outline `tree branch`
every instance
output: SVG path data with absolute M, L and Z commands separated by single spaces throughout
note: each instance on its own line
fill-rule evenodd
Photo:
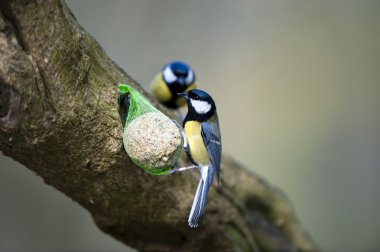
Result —
M 298 221 L 288 200 L 278 189 L 274 188 L 258 176 L 249 172 L 224 154 L 221 168 L 222 174 L 221 189 L 211 188 L 205 215 L 199 228 L 195 230 L 187 227 L 187 217 L 198 181 L 198 174 L 190 172 L 168 176 L 153 176 L 146 173 L 131 162 L 122 147 L 122 132 L 117 110 L 117 92 L 112 82 L 124 82 L 134 87 L 150 99 L 149 95 L 131 78 L 107 56 L 97 42 L 80 27 L 64 2 L 57 0 L 39 1 L 13 0 L 0 2 L 0 150 L 40 175 L 46 183 L 52 185 L 87 209 L 100 229 L 126 244 L 144 251 L 317 251 L 316 247 Z M 153 101 L 168 116 L 175 117 Z

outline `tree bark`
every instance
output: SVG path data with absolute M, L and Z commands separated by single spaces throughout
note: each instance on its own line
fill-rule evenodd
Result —
M 135 166 L 128 157 L 122 146 L 122 131 L 117 109 L 117 91 L 112 82 L 127 83 L 140 91 L 162 111 L 173 118 L 173 114 L 154 102 L 142 88 L 106 55 L 97 42 L 81 28 L 63 1 L 55 0 L 44 1 L 40 0 L 1 0 L 0 5 L 0 151 L 23 164 L 43 178 L 46 183 L 53 186 L 88 210 L 100 229 L 128 245 L 142 251 L 317 251 L 318 249 L 297 219 L 291 205 L 282 192 L 246 169 L 224 154 L 221 167 L 221 188 L 210 188 L 206 211 L 199 228 L 190 230 L 187 225 L 187 218 L 199 178 L 197 172 L 187 172 L 165 176 L 152 176 Z M 179 162 L 184 164 L 185 156 Z

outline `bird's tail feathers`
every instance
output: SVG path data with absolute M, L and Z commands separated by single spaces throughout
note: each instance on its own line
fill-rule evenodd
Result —
M 198 186 L 193 202 L 188 221 L 190 227 L 194 228 L 198 226 L 198 223 L 200 219 L 203 214 L 206 201 L 208 192 L 213 180 L 213 171 L 212 166 L 206 166 L 201 168 L 201 178 L 199 182 Z

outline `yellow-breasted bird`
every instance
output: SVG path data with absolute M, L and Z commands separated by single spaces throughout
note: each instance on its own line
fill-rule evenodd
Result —
M 216 174 L 218 183 L 219 185 L 219 180 L 221 153 L 222 148 L 221 143 L 221 138 L 217 113 L 215 103 L 210 95 L 201 90 L 194 89 L 186 93 L 179 93 L 178 95 L 187 101 L 188 108 L 188 112 L 183 122 L 183 129 L 186 137 L 185 148 L 188 158 L 193 164 L 197 166 L 201 173 L 201 177 L 193 202 L 188 221 L 190 227 L 197 227 L 200 219 L 203 214 L 209 188 L 212 185 L 214 174 Z
M 179 61 L 174 61 L 165 65 L 161 72 L 155 77 L 151 84 L 151 91 L 155 99 L 167 107 L 173 109 L 177 109 L 187 104 L 186 102 L 178 97 L 178 93 L 187 92 L 192 89 L 196 88 L 195 79 L 195 75 L 192 69 L 186 63 Z

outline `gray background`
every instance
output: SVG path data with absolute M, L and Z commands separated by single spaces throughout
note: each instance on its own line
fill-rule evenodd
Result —
M 380 172 L 379 167 L 380 155 L 380 1 L 301 1 L 226 1 L 174 1 L 135 0 L 131 1 L 69 1 L 68 3 L 81 25 L 98 40 L 110 57 L 145 87 L 167 61 L 181 59 L 192 65 L 203 88 L 214 96 L 219 110 L 225 151 L 285 191 L 294 204 L 299 217 L 316 241 L 326 251 L 378 251 L 380 247 Z M 87 212 L 55 189 L 44 184 L 40 177 L 8 158 L 0 157 L 0 251 L 46 251 L 50 250 L 73 251 L 124 251 L 125 247 L 96 228 Z

